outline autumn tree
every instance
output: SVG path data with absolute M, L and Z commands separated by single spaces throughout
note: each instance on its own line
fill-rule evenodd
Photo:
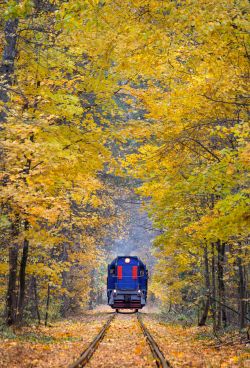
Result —
M 184 2 L 151 0 L 146 3 L 139 0 L 127 1 L 24 1 L 8 1 L 2 5 L 1 37 L 3 41 L 1 75 L 1 182 L 1 226 L 5 234 L 2 240 L 4 253 L 3 272 L 9 281 L 7 311 L 9 325 L 22 320 L 27 284 L 27 273 L 38 281 L 44 298 L 50 282 L 54 294 L 64 294 L 74 299 L 81 287 L 76 275 L 80 269 L 84 279 L 83 301 L 87 299 L 90 282 L 91 257 L 94 263 L 100 255 L 99 244 L 117 220 L 114 200 L 117 192 L 102 176 L 112 174 L 124 176 L 131 175 L 136 179 L 136 193 L 151 202 L 146 207 L 160 235 L 155 239 L 155 255 L 158 260 L 153 285 L 155 292 L 161 299 L 191 307 L 198 304 L 202 309 L 200 324 L 205 324 L 210 310 L 213 317 L 214 329 L 235 321 L 234 315 L 238 315 L 241 328 L 245 325 L 247 316 L 248 217 L 247 212 L 248 198 L 246 173 L 248 169 L 247 81 L 248 77 L 247 14 L 249 7 L 247 1 L 205 1 L 189 0 Z M 119 147 L 116 154 L 114 142 Z M 6 268 L 6 256 L 10 267 Z
M 143 184 L 139 190 L 140 195 L 152 198 L 148 210 L 156 226 L 164 233 L 155 239 L 156 256 L 159 260 L 154 287 L 159 297 L 177 304 L 187 300 L 192 305 L 202 302 L 204 308 L 200 322 L 201 325 L 205 323 L 210 307 L 214 318 L 215 330 L 228 323 L 228 317 L 239 316 L 239 324 L 242 328 L 246 322 L 248 246 L 248 234 L 247 153 L 249 149 L 246 137 L 248 133 L 247 116 L 248 101 L 247 96 L 248 60 L 246 21 L 247 3 L 223 2 L 202 2 L 190 1 L 183 4 L 169 3 L 165 9 L 158 7 L 156 26 L 158 33 L 158 64 L 155 64 L 153 73 L 145 75 L 145 83 L 135 90 L 131 85 L 130 91 L 147 111 L 142 122 L 131 122 L 123 134 L 128 137 L 131 131 L 140 144 L 139 149 L 124 162 L 125 168 L 130 168 L 136 177 L 141 179 Z M 162 24 L 159 19 L 164 10 L 166 22 Z M 147 42 L 155 45 L 153 35 Z M 149 14 L 156 19 L 156 15 L 149 9 Z

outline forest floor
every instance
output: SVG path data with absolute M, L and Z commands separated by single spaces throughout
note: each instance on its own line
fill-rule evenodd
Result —
M 106 308 L 97 308 L 96 310 L 87 312 L 82 315 L 63 321 L 52 323 L 47 327 L 35 325 L 14 330 L 1 329 L 0 354 L 0 368 L 44 368 L 53 368 L 66 367 L 79 357 L 80 353 L 84 350 L 96 335 L 110 315 L 110 310 Z M 210 368 L 241 367 L 246 368 L 250 367 L 250 345 L 236 332 L 224 335 L 219 340 L 214 338 L 209 327 L 185 327 L 180 325 L 165 323 L 156 313 L 149 310 L 143 316 L 143 321 L 174 368 L 185 367 L 203 367 Z M 112 322 L 107 334 L 88 364 L 87 368 L 106 367 L 112 368 L 129 367 L 155 367 L 150 350 L 141 331 L 135 315 L 120 315 Z

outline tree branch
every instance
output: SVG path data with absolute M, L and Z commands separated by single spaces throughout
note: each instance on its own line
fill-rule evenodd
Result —
M 199 95 L 203 97 L 204 97 L 216 103 L 220 103 L 233 105 L 242 106 L 249 106 L 250 104 L 248 103 L 239 102 L 227 101 L 215 99 L 204 94 Z M 247 98 L 249 97 L 244 97 Z

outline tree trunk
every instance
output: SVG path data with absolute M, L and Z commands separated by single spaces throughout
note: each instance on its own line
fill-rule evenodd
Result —
M 245 327 L 246 307 L 246 287 L 245 283 L 244 270 L 242 264 L 242 260 L 239 256 L 237 259 L 237 261 L 239 277 L 238 291 L 239 301 L 239 326 L 241 329 Z
M 9 247 L 9 279 L 8 283 L 6 307 L 7 307 L 7 317 L 6 321 L 8 325 L 12 325 L 15 323 L 16 319 L 16 301 L 17 297 L 16 292 L 17 268 L 18 256 L 18 247 L 15 243 L 15 245 Z
M 17 19 L 11 19 L 6 22 L 4 31 L 5 37 L 5 45 L 3 50 L 2 63 L 0 70 L 1 79 L 0 94 L 0 101 L 5 103 L 9 100 L 8 91 L 9 88 L 13 83 L 14 64 L 16 55 L 17 32 L 19 20 Z M 6 111 L 0 111 L 0 123 L 3 122 L 6 116 Z
M 200 319 L 199 318 L 198 326 L 204 326 L 206 323 L 207 318 L 210 304 L 210 296 L 211 292 L 210 287 L 209 268 L 208 257 L 208 252 L 207 247 L 205 244 L 204 253 L 204 278 L 206 290 L 206 300 L 202 315 Z
M 33 275 L 32 279 L 34 294 L 34 301 L 36 313 L 39 325 L 41 322 L 41 320 L 39 308 L 39 301 L 37 289 L 37 283 L 35 275 L 34 277 Z
M 23 318 L 24 304 L 25 297 L 26 277 L 26 268 L 28 256 L 29 245 L 29 241 L 25 238 L 24 240 L 23 247 L 22 259 L 21 260 L 19 278 L 19 292 L 18 305 L 17 322 L 21 322 Z M 28 228 L 28 221 L 26 220 L 25 222 L 24 229 L 27 230 Z
M 221 322 L 223 322 L 223 326 L 226 327 L 227 323 L 226 308 L 222 305 L 225 304 L 225 294 L 224 273 L 224 266 L 225 248 L 225 244 L 218 241 L 217 244 L 218 257 L 217 260 L 218 280 L 218 301 L 219 301 L 218 305 L 217 326 L 219 330 L 221 327 Z
M 67 317 L 67 315 L 70 309 L 70 298 L 67 294 L 63 293 L 63 294 L 61 297 L 62 302 L 61 305 L 60 309 L 60 313 L 63 318 Z M 63 271 L 62 274 L 62 288 L 68 290 L 69 288 L 67 284 L 68 273 L 67 271 Z
M 90 310 L 94 309 L 95 303 L 95 298 L 94 287 L 94 283 L 95 277 L 94 279 L 95 274 L 95 270 L 92 270 L 90 273 L 90 284 L 89 301 L 89 308 Z
M 6 322 L 8 325 L 12 325 L 15 323 L 16 319 L 17 296 L 17 287 L 16 283 L 17 279 L 18 254 L 18 246 L 15 239 L 19 233 L 19 219 L 18 216 L 12 224 L 11 229 L 11 236 L 13 240 L 13 244 L 9 247 L 9 272 L 8 285 L 6 299 Z
M 212 298 L 212 304 L 211 304 L 213 323 L 213 331 L 215 334 L 217 329 L 216 322 L 216 313 L 217 315 L 216 306 L 216 285 L 215 266 L 215 246 L 213 242 L 212 245 L 212 263 L 211 267 L 212 275 L 212 292 L 211 290 Z
M 70 297 L 64 292 L 62 296 L 61 295 L 62 304 L 61 302 L 60 312 L 61 316 L 65 318 L 67 315 L 70 309 Z M 63 272 L 62 270 L 62 288 L 67 290 L 70 291 L 70 285 L 68 285 L 68 272 L 64 270 Z M 60 256 L 59 260 L 64 262 L 68 261 L 67 243 L 64 243 L 62 248 L 62 252 L 60 255 Z
M 49 313 L 50 296 L 50 284 L 48 283 L 47 297 L 46 306 L 45 321 L 45 326 L 47 326 Z
M 5 38 L 5 44 L 3 49 L 1 66 L 0 67 L 0 75 L 1 79 L 0 90 L 0 101 L 4 103 L 8 102 L 9 98 L 8 91 L 8 87 L 13 84 L 14 63 L 16 55 L 17 30 L 18 28 L 18 19 L 11 19 L 6 22 L 4 30 Z M 18 244 L 14 244 L 10 246 L 9 253 L 9 276 L 6 301 L 6 312 L 7 310 L 6 322 L 9 326 L 16 322 L 16 316 L 17 294 L 16 287 L 17 273 L 18 251 Z M 19 220 L 17 223 L 13 223 L 12 227 L 14 236 L 18 235 Z M 6 112 L 0 108 L 0 124 L 2 124 L 6 117 Z M 1 151 L 0 155 L 3 153 Z

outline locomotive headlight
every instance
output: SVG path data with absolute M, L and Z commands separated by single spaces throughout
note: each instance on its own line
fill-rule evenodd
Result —
M 139 295 L 141 292 L 141 290 L 138 290 Z
M 125 258 L 125 263 L 130 263 L 130 258 Z
M 114 289 L 114 293 L 118 292 L 116 291 L 118 290 Z

